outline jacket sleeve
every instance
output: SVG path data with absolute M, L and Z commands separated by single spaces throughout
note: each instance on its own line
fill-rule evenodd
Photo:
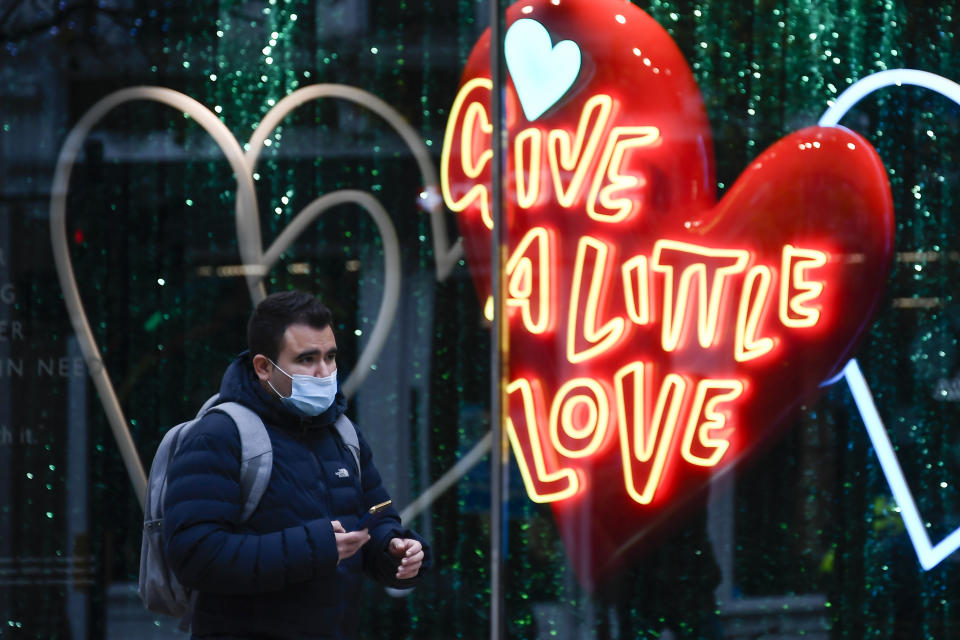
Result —
M 380 584 L 401 589 L 415 586 L 423 574 L 432 564 L 432 554 L 429 545 L 418 533 L 402 525 L 398 511 L 391 506 L 386 517 L 382 518 L 370 532 L 371 540 L 364 547 L 363 563 L 365 572 Z M 373 462 L 372 450 L 358 429 L 360 445 L 360 459 L 364 509 L 391 498 L 383 485 L 381 477 Z M 398 580 L 395 575 L 400 561 L 388 553 L 389 541 L 394 538 L 405 538 L 416 539 L 421 543 L 424 553 L 424 560 L 417 577 L 406 580 Z
M 169 566 L 184 586 L 205 592 L 227 594 L 267 592 L 280 589 L 289 584 L 335 574 L 338 556 L 334 534 L 329 520 L 319 519 L 265 533 L 253 533 L 240 521 L 242 506 L 240 479 L 240 437 L 230 417 L 220 413 L 211 413 L 192 428 L 185 436 L 171 464 L 164 502 L 164 535 Z

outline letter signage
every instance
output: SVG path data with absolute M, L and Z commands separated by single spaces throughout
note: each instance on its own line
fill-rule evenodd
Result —
M 503 384 L 506 391 L 505 426 L 530 499 L 551 506 L 579 577 L 588 586 L 602 580 L 702 492 L 713 476 L 749 456 L 786 427 L 793 412 L 846 363 L 880 299 L 892 252 L 893 211 L 885 170 L 874 149 L 860 136 L 843 128 L 815 126 L 788 135 L 758 156 L 717 202 L 709 122 L 693 76 L 669 35 L 642 10 L 618 0 L 534 0 L 516 3 L 507 11 L 507 107 L 505 308 L 509 351 Z M 489 32 L 480 39 L 468 61 L 449 118 L 441 158 L 441 192 L 448 207 L 457 214 L 468 261 L 481 299 L 489 299 L 491 146 Z

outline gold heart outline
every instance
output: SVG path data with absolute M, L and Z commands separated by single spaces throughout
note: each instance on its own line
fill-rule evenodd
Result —
M 446 278 L 462 255 L 460 241 L 444 246 L 448 240 L 436 173 L 425 146 L 412 128 L 394 109 L 372 94 L 346 85 L 314 85 L 289 94 L 272 108 L 257 127 L 244 154 L 232 133 L 211 111 L 194 99 L 170 89 L 159 87 L 132 87 L 109 94 L 91 107 L 69 133 L 58 156 L 51 193 L 50 218 L 51 240 L 56 268 L 68 313 L 85 362 L 101 401 L 138 500 L 143 508 L 146 490 L 146 475 L 109 376 L 101 358 L 80 298 L 66 237 L 66 200 L 70 176 L 81 145 L 93 127 L 112 109 L 127 102 L 146 100 L 168 105 L 191 117 L 208 132 L 224 153 L 237 178 L 236 222 L 238 245 L 247 276 L 248 289 L 254 305 L 266 296 L 263 277 L 306 227 L 328 209 L 339 204 L 352 202 L 364 208 L 372 216 L 384 242 L 385 262 L 384 295 L 374 330 L 354 370 L 343 386 L 345 394 L 351 396 L 363 381 L 384 344 L 395 314 L 400 288 L 399 242 L 389 216 L 376 199 L 368 193 L 354 190 L 342 190 L 319 197 L 298 213 L 266 252 L 262 251 L 258 209 L 252 175 L 260 149 L 269 134 L 288 113 L 306 101 L 326 97 L 341 98 L 361 104 L 384 118 L 401 136 L 414 154 L 426 185 L 420 199 L 430 215 L 438 282 Z

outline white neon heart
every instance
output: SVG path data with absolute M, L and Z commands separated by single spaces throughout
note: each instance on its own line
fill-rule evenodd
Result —
M 564 40 L 553 46 L 549 31 L 536 20 L 525 18 L 513 23 L 506 33 L 504 44 L 504 53 L 507 65 L 523 111 L 527 119 L 532 122 L 538 118 L 561 99 L 575 82 L 580 72 L 582 56 L 579 46 L 571 40 Z
M 160 102 L 187 114 L 209 133 L 224 153 L 237 179 L 236 225 L 241 258 L 246 268 L 248 288 L 254 305 L 265 296 L 263 278 L 280 256 L 313 221 L 329 208 L 347 202 L 358 204 L 371 215 L 382 237 L 385 257 L 385 291 L 373 332 L 351 375 L 344 384 L 344 392 L 350 396 L 366 376 L 384 343 L 395 313 L 400 289 L 399 242 L 388 214 L 372 195 L 354 190 L 341 190 L 316 199 L 299 212 L 266 252 L 262 250 L 258 210 L 252 176 L 259 150 L 267 136 L 288 113 L 305 101 L 325 97 L 335 97 L 357 102 L 379 114 L 399 133 L 413 151 L 426 185 L 421 198 L 431 217 L 438 280 L 445 279 L 463 253 L 459 242 L 448 246 L 437 176 L 425 146 L 414 131 L 394 109 L 371 94 L 345 85 L 318 85 L 299 90 L 280 101 L 255 129 L 246 156 L 233 136 L 219 118 L 194 99 L 173 90 L 157 87 L 142 87 L 120 90 L 105 97 L 88 110 L 69 134 L 58 156 L 51 196 L 50 223 L 54 259 L 69 316 L 90 375 L 100 398 L 135 492 L 142 507 L 146 489 L 146 475 L 109 376 L 102 362 L 81 301 L 66 239 L 66 200 L 70 176 L 81 146 L 93 126 L 116 106 L 130 101 L 143 100 Z
M 844 368 L 842 375 L 847 381 L 877 456 L 923 570 L 930 570 L 960 548 L 960 526 L 935 545 L 931 541 L 884 425 L 862 372 L 855 360 L 851 360 Z M 854 105 L 869 94 L 881 88 L 906 84 L 923 87 L 936 92 L 960 105 L 960 85 L 936 74 L 912 69 L 896 69 L 876 73 L 858 81 L 843 92 L 819 120 L 821 126 L 835 126 Z

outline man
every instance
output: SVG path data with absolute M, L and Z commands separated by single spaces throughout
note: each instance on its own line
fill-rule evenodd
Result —
M 431 557 L 427 546 L 417 534 L 401 525 L 399 515 L 392 508 L 369 529 L 358 527 L 359 515 L 371 506 L 390 499 L 373 462 L 370 447 L 359 432 L 359 465 L 333 425 L 347 406 L 337 384 L 336 345 L 330 311 L 315 298 L 299 291 L 270 295 L 255 308 L 248 325 L 248 349 L 227 368 L 220 389 L 221 400 L 238 402 L 257 412 L 268 429 L 274 456 L 270 482 L 258 508 L 247 521 L 240 522 L 242 503 L 239 475 L 241 442 L 235 424 L 224 412 L 210 412 L 186 434 L 170 469 L 165 504 L 164 533 L 169 564 L 183 585 L 198 591 L 192 618 L 193 638 L 351 638 L 356 636 L 361 572 L 385 585 L 403 589 L 412 586 Z

